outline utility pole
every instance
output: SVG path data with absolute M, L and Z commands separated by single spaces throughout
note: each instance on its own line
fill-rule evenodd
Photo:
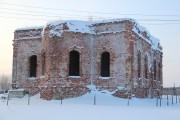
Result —
M 176 91 L 175 84 L 174 82 L 173 93 L 174 97 L 176 95 Z

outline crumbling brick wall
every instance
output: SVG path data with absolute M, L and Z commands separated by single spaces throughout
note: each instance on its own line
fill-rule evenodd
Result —
M 13 46 L 13 87 L 17 87 L 24 88 L 32 95 L 39 92 L 38 86 L 39 84 L 39 78 L 41 77 L 40 73 L 41 65 L 41 60 L 40 55 L 42 47 L 41 40 L 41 33 L 42 29 L 35 29 L 31 30 L 21 30 L 15 31 L 15 34 Z M 30 78 L 29 75 L 29 59 L 31 55 L 36 55 L 37 57 L 37 78 Z
M 90 84 L 94 84 L 98 89 L 106 89 L 117 90 L 118 86 L 124 87 L 126 91 L 117 91 L 113 96 L 128 97 L 134 94 L 137 97 L 147 97 L 147 94 L 154 93 L 148 91 L 153 90 L 162 89 L 162 52 L 157 50 L 152 49 L 152 44 L 148 41 L 149 37 L 146 32 L 140 33 L 138 34 L 132 30 L 136 28 L 134 23 L 127 20 L 119 22 L 112 22 L 92 24 L 90 27 L 94 33 L 85 33 L 70 31 L 67 24 L 68 23 L 60 24 L 58 29 L 60 36 L 51 35 L 52 30 L 52 26 L 47 26 L 43 29 L 41 28 L 37 29 L 19 30 L 15 31 L 13 54 L 13 82 L 19 87 L 24 88 L 32 95 L 40 92 L 42 98 L 47 99 L 59 99 L 59 95 L 68 91 L 72 94 L 65 97 L 77 97 L 90 91 L 85 87 Z M 80 54 L 79 73 L 78 77 L 69 76 L 69 54 L 72 50 L 76 51 Z M 101 56 L 103 52 L 108 52 L 110 55 L 110 76 L 106 77 L 102 77 L 100 73 L 101 67 Z M 36 78 L 29 78 L 29 57 L 36 54 L 37 58 L 37 67 Z M 141 76 L 138 77 L 137 55 L 139 50 L 141 53 Z M 156 73 L 157 79 L 153 79 L 153 60 L 157 61 Z M 145 78 L 145 72 L 144 61 L 146 55 L 148 59 L 147 78 Z M 44 54 L 44 61 L 41 59 Z

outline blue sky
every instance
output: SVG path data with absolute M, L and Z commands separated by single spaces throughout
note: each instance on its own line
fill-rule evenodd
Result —
M 180 81 L 179 77 L 180 71 L 180 54 L 178 53 L 180 50 L 180 0 L 29 0 L 31 1 L 23 0 L 0 0 L 0 63 L 0 74 L 11 74 L 12 70 L 12 47 L 13 33 L 16 28 L 22 27 L 42 25 L 46 24 L 47 21 L 61 19 L 73 19 L 88 20 L 89 16 L 92 16 L 93 19 L 114 18 L 123 18 L 125 17 L 137 19 L 139 24 L 147 28 L 153 36 L 157 37 L 160 41 L 163 47 L 164 56 L 163 61 L 163 70 L 164 86 L 172 86 L 176 83 L 176 86 L 180 86 Z M 153 19 L 160 20 L 160 21 L 149 21 Z M 162 21 L 163 20 L 178 20 L 176 21 Z M 140 21 L 143 19 L 148 21 Z M 50 9 L 43 9 L 45 8 L 52 8 Z

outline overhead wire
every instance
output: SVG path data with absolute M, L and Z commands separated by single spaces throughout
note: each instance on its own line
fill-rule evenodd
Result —
M 40 18 L 42 19 L 36 18 L 29 18 L 23 16 L 26 16 L 45 17 L 48 18 L 52 19 L 53 18 L 70 19 L 74 18 L 83 19 L 90 19 L 91 16 L 92 18 L 92 20 L 107 19 L 111 19 L 114 17 L 100 16 L 94 16 L 88 15 L 90 16 L 81 15 L 63 14 L 59 14 L 51 12 L 46 12 L 32 11 L 20 9 L 16 9 L 0 7 L 0 9 L 8 10 L 12 10 L 16 12 L 8 12 L 0 11 L 0 13 L 8 15 L 19 15 L 24 17 L 22 17 L 4 16 L 0 15 L 1 18 L 9 18 L 20 19 L 37 20 L 41 20 L 45 21 L 50 19 L 46 19 Z M 123 15 L 128 15 L 145 16 L 154 16 L 158 17 L 162 16 L 167 17 L 180 17 L 180 15 L 154 15 L 136 14 L 126 14 L 112 13 L 94 12 L 85 11 L 71 10 L 60 9 L 52 8 L 41 7 L 33 6 L 20 5 L 14 4 L 4 3 L 0 3 L 0 5 L 3 4 L 14 6 L 28 7 L 33 8 L 43 9 L 56 10 L 72 11 L 77 12 L 85 12 L 89 14 L 90 13 L 107 14 L 114 14 L 122 16 Z M 180 22 L 180 19 L 154 19 L 150 18 L 152 19 L 136 19 L 137 21 L 152 22 L 171 22 L 171 23 L 164 23 L 165 24 L 180 24 L 178 22 Z M 150 23 L 145 23 L 143 24 L 156 25 L 162 25 L 157 23 L 156 24 Z M 22 12 L 24 12 L 22 13 L 16 13 L 17 11 Z M 28 13 L 24 13 L 25 12 L 30 12 Z M 175 22 L 177 23 L 172 23 L 172 22 Z M 33 14 L 34 13 L 36 14 Z M 48 14 L 50 15 L 47 15 Z
M 26 12 L 35 13 L 35 14 L 39 13 L 45 15 L 43 14 L 47 14 L 53 15 L 51 14 L 58 16 L 63 15 L 67 15 L 79 17 L 88 17 L 86 16 L 79 15 L 65 14 L 59 14 L 51 12 L 43 12 L 35 11 L 31 11 L 27 10 L 29 11 L 20 9 L 4 8 L 0 7 L 0 9 L 10 10 L 22 12 Z M 44 16 L 48 16 L 46 15 Z
M 180 20 L 179 19 L 173 20 L 175 19 L 136 19 L 139 21 L 159 21 L 172 22 L 180 22 Z M 0 13 L 11 14 L 20 15 L 24 15 L 28 16 L 27 15 L 33 16 L 37 16 L 40 17 L 38 16 L 51 17 L 62 17 L 62 16 L 54 16 L 40 15 L 31 14 L 17 13 L 4 12 L 0 12 Z M 73 17 L 76 18 L 83 18 L 88 19 L 88 17 Z M 67 17 L 63 16 L 63 17 L 67 18 L 74 18 L 72 17 Z M 65 13 L 64 15 L 66 15 Z M 69 15 L 68 14 L 68 16 L 69 16 Z
M 11 14 L 19 15 L 23 15 L 28 16 L 29 15 L 30 16 L 34 16 L 41 17 L 39 16 L 44 17 L 63 17 L 59 15 L 60 16 L 54 16 L 42 15 L 28 14 L 21 13 L 17 13 L 5 12 L 1 12 L 0 10 L 0 13 Z M 73 17 L 70 18 L 83 18 L 83 17 L 77 16 L 78 17 L 73 16 Z M 66 14 L 62 14 L 62 15 L 66 15 L 67 16 Z M 84 17 L 84 18 L 88 18 L 86 17 Z
M 180 15 L 169 15 L 155 14 L 157 15 L 153 14 L 127 14 L 113 13 L 109 13 L 101 12 L 93 11 L 89 12 L 91 11 L 87 11 L 73 10 L 63 9 L 55 8 L 51 8 L 45 7 L 35 6 L 21 5 L 16 4 L 4 3 L 0 3 L 1 4 L 9 5 L 14 6 L 28 7 L 31 8 L 42 9 L 57 10 L 67 11 L 76 12 L 91 13 L 106 14 L 122 15 L 128 15 L 143 16 L 158 16 L 163 17 L 161 16 L 168 17 L 166 16 L 175 17 L 180 17 Z

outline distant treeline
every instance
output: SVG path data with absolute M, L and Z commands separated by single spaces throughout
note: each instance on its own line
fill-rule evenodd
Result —
M 163 88 L 163 95 L 180 95 L 180 87 L 170 87 L 168 88 Z
M 9 90 L 11 87 L 11 83 L 12 79 L 11 75 L 7 75 L 3 74 L 1 75 L 0 76 L 0 90 Z

